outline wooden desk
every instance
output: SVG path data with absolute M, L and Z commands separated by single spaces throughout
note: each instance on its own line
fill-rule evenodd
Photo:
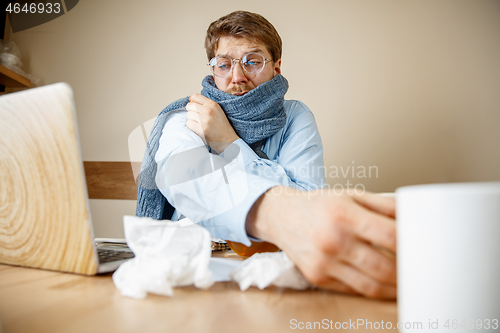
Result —
M 112 281 L 111 274 L 89 277 L 28 268 L 0 265 L 0 318 L 2 333 L 23 332 L 93 332 L 176 332 L 228 332 L 232 333 L 310 331 L 291 328 L 290 320 L 296 319 L 297 323 L 320 322 L 324 319 L 335 322 L 354 322 L 359 319 L 375 322 L 391 322 L 394 328 L 397 322 L 396 311 L 396 302 L 377 301 L 320 290 L 299 291 L 277 288 L 261 290 L 253 287 L 242 293 L 235 282 L 217 283 L 207 291 L 199 290 L 193 287 L 176 288 L 172 298 L 150 295 L 144 300 L 137 300 L 121 296 Z M 364 326 L 357 329 L 358 332 L 380 332 L 380 329 L 366 330 Z M 323 331 L 336 331 L 332 329 Z

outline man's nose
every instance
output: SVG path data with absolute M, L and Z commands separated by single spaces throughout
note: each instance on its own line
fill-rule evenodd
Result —
M 232 75 L 232 83 L 235 84 L 244 83 L 248 82 L 248 78 L 246 76 L 240 61 L 238 61 L 234 63 L 234 65 Z

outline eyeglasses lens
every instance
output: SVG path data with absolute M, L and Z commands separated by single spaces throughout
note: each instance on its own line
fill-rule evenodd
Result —
M 220 56 L 213 58 L 211 62 L 211 67 L 214 74 L 218 76 L 224 76 L 228 75 L 231 70 L 232 61 L 230 57 L 224 56 Z
M 250 53 L 246 55 L 242 58 L 242 63 L 246 71 L 253 74 L 259 73 L 262 69 L 264 64 L 264 58 L 261 54 L 257 53 Z
M 262 69 L 265 64 L 265 58 L 261 54 L 257 53 L 248 53 L 240 61 L 243 67 L 248 73 L 255 74 L 259 73 Z M 217 56 L 211 60 L 210 65 L 212 70 L 215 75 L 220 76 L 226 76 L 231 72 L 232 68 L 232 59 L 228 56 Z

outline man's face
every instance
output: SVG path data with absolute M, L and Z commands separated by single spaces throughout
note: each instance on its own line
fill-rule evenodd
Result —
M 255 74 L 250 74 L 246 72 L 238 61 L 235 62 L 231 73 L 224 77 L 218 77 L 214 75 L 214 80 L 217 88 L 227 93 L 234 95 L 242 95 L 255 88 L 259 85 L 272 79 L 275 75 L 280 74 L 281 59 L 275 62 L 271 61 L 267 62 L 262 72 Z M 226 36 L 219 38 L 218 47 L 215 53 L 216 56 L 223 55 L 227 55 L 234 59 L 242 59 L 244 55 L 250 52 L 255 52 L 260 53 L 267 59 L 272 59 L 272 56 L 263 43 L 239 37 Z

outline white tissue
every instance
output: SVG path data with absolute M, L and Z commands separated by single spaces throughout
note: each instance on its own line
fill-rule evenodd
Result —
M 167 221 L 159 221 L 149 218 L 143 218 L 132 216 L 124 216 L 124 229 L 127 243 L 135 255 L 135 257 L 121 265 L 113 275 L 113 280 L 122 295 L 135 298 L 145 298 L 148 292 L 161 295 L 172 296 L 174 287 L 194 284 L 197 288 L 206 289 L 212 286 L 211 272 L 208 268 L 211 252 L 211 240 L 209 232 L 204 228 L 186 219 L 177 222 Z
M 244 261 L 225 258 L 211 258 L 211 238 L 209 232 L 204 228 L 186 219 L 176 222 L 166 220 L 160 221 L 149 218 L 144 218 L 132 216 L 124 216 L 124 223 L 125 235 L 129 248 L 134 252 L 135 257 L 121 265 L 113 275 L 113 280 L 122 295 L 138 299 L 145 298 L 148 292 L 166 296 L 173 296 L 173 287 L 192 285 L 201 289 L 206 289 L 212 286 L 214 282 L 233 281 L 238 283 L 242 291 L 247 290 L 251 285 L 263 289 L 271 285 L 302 290 L 311 286 L 296 268 L 293 263 L 284 252 L 270 253 L 258 253 Z
M 311 286 L 299 271 L 296 269 L 294 264 L 283 251 L 273 253 L 257 253 L 243 262 L 235 269 L 230 274 L 231 279 L 238 283 L 242 292 L 251 286 L 255 286 L 262 290 L 270 285 L 274 285 L 280 287 L 291 288 L 299 290 L 307 289 Z

